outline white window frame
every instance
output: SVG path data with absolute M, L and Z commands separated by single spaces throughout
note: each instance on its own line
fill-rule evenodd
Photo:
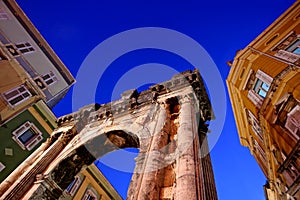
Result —
M 260 96 L 260 97 L 264 99 L 265 98 L 266 98 L 267 93 L 269 89 L 270 85 L 267 84 L 261 80 L 257 78 L 255 83 L 253 87 L 253 91 Z
M 4 170 L 6 167 L 1 161 L 0 164 L 0 172 Z
M 250 118 L 252 129 L 253 131 L 258 137 L 261 141 L 262 143 L 263 141 L 263 137 L 261 128 L 257 119 L 254 115 L 250 110 L 247 110 L 249 118 Z
M 13 137 L 12 137 L 16 143 L 18 143 L 20 147 L 24 150 L 28 150 L 29 151 L 33 149 L 43 138 L 42 133 L 34 124 L 28 121 L 12 132 Z M 28 140 L 25 144 L 20 140 L 20 137 L 28 130 L 32 131 L 34 134 L 35 135 Z
M 280 50 L 274 55 L 277 57 L 288 61 L 292 63 L 294 63 L 300 59 L 300 54 L 293 53 L 296 48 L 300 48 L 300 35 L 297 35 L 297 37 L 294 41 L 290 42 L 284 50 Z
M 258 70 L 256 73 L 256 77 L 262 81 L 270 86 L 273 80 L 273 79 L 272 77 L 261 70 Z
M 19 56 L 19 52 L 17 51 L 15 46 L 13 44 L 9 43 L 10 44 L 6 44 L 5 46 L 7 50 L 8 51 L 11 58 L 13 58 Z
M 2 95 L 5 100 L 6 100 L 9 105 L 13 107 L 18 105 L 25 101 L 31 97 L 32 97 L 32 95 L 28 89 L 27 89 L 25 85 L 21 85 L 8 91 L 3 93 Z M 21 97 L 22 99 L 13 104 L 12 101 L 17 98 L 18 98 Z M 10 97 L 8 96 L 12 93 L 16 93 L 16 94 Z
M 41 78 L 45 84 L 46 85 L 48 86 L 53 84 L 57 82 L 58 80 L 54 73 L 51 71 L 50 72 L 41 76 Z M 50 83 L 48 82 L 51 81 Z
M 67 187 L 66 192 L 72 196 L 74 196 L 78 189 L 81 183 L 81 180 L 79 176 L 75 176 L 75 177 L 71 184 Z
M 300 49 L 300 39 L 298 35 L 297 39 L 298 40 L 296 40 L 289 45 L 286 49 L 286 51 L 290 52 L 296 55 L 300 55 L 300 53 L 295 53 L 296 48 L 297 49 Z
M 98 199 L 97 196 L 96 192 L 92 189 L 90 188 L 91 189 L 87 189 L 85 193 L 83 198 L 81 199 L 84 200 L 88 200 L 89 196 L 94 197 L 96 199 Z
M 287 115 L 287 119 L 285 124 L 285 128 L 287 128 L 297 140 L 299 139 L 299 135 L 298 134 L 300 130 L 300 106 L 298 105 L 296 105 Z
M 16 43 L 15 45 L 18 50 L 23 54 L 28 54 L 34 52 L 35 50 L 32 45 L 28 42 L 23 42 L 19 43 Z M 20 47 L 18 46 L 22 45 L 22 47 Z
M 259 96 L 252 90 L 251 89 L 248 93 L 248 96 L 247 96 L 254 104 L 256 106 L 260 108 L 262 104 L 263 100 L 260 96 Z
M 264 72 L 260 70 L 259 69 L 256 73 L 256 80 L 255 80 L 251 90 L 248 93 L 248 97 L 257 107 L 261 107 L 262 103 L 264 99 L 263 97 L 258 94 L 258 91 L 254 91 L 254 88 L 257 82 L 258 81 L 260 80 L 261 81 L 270 87 L 273 80 L 273 78 Z M 267 93 L 269 89 L 268 87 L 268 90 L 266 90 Z

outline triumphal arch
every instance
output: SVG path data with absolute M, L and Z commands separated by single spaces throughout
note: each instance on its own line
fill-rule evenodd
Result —
M 130 90 L 123 93 L 121 99 L 102 105 L 96 104 L 85 106 L 78 111 L 61 117 L 57 121 L 58 127 L 47 141 L 8 178 L 1 184 L 0 189 L 3 199 L 20 199 L 25 197 L 29 199 L 65 199 L 64 191 L 80 171 L 108 152 L 121 148 L 134 147 L 139 149 L 139 153 L 135 160 L 136 164 L 127 195 L 128 200 L 144 199 L 207 200 L 215 200 L 217 197 L 207 140 L 208 123 L 212 117 L 211 105 L 202 80 L 198 70 L 182 72 L 176 75 L 170 80 L 152 86 L 148 89 L 139 93 L 135 90 Z

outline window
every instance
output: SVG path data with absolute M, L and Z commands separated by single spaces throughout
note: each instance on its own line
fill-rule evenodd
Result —
M 286 51 L 299 55 L 300 55 L 300 38 L 299 38 L 287 48 Z
M 0 20 L 8 20 L 9 18 L 8 14 L 2 9 L 4 8 L 0 8 Z
M 42 134 L 40 131 L 34 124 L 28 121 L 22 125 L 18 128 L 12 132 L 13 138 L 19 145 L 23 150 L 31 150 L 43 139 Z
M 266 162 L 266 155 L 264 150 L 262 146 L 255 140 L 254 141 L 254 146 L 260 158 L 265 162 Z
M 12 106 L 15 106 L 23 102 L 28 99 L 32 96 L 31 94 L 24 85 L 22 85 L 20 86 L 15 88 L 11 90 L 4 93 L 3 94 L 4 99 Z
M 285 126 L 293 135 L 296 139 L 299 139 L 300 137 L 300 119 L 300 106 L 298 105 L 296 105 L 287 115 L 287 119 L 285 125 Z
M 85 193 L 84 197 L 81 199 L 86 200 L 96 200 L 97 199 L 97 195 L 96 192 L 91 189 L 88 189 Z
M 259 79 L 258 78 L 255 84 L 254 83 L 254 87 L 253 89 L 255 92 L 256 93 L 263 98 L 265 98 L 267 93 L 269 89 L 269 85 L 266 84 L 266 83 Z
M 46 86 L 44 82 L 41 78 L 42 77 L 38 77 L 34 79 L 35 83 L 37 84 L 39 88 L 43 90 L 44 88 L 45 90 Z
M 273 49 L 278 52 L 274 55 L 282 59 L 286 60 L 290 62 L 295 63 L 300 60 L 300 35 L 295 35 L 297 34 L 293 32 L 289 34 L 287 38 L 286 38 L 276 47 Z
M 29 53 L 35 51 L 35 50 L 29 42 L 25 42 L 23 43 L 19 43 L 15 45 L 18 50 L 22 53 L 24 54 Z
M 299 55 L 292 53 L 289 52 L 284 50 L 279 50 L 275 55 L 275 56 L 290 62 L 292 63 L 296 63 L 299 60 L 300 56 L 300 55 Z
M 50 85 L 56 82 L 57 80 L 57 79 L 53 72 L 51 70 L 50 72 L 42 76 L 43 81 L 48 85 Z
M 4 170 L 5 169 L 5 165 L 1 162 L 0 163 L 0 172 Z
M 91 194 L 87 194 L 89 195 L 86 197 L 86 200 L 95 200 L 97 198 Z
M 261 128 L 258 121 L 252 112 L 248 110 L 246 110 L 247 114 L 247 116 L 251 125 L 253 131 L 258 137 L 261 141 L 262 143 L 263 141 L 263 137 L 262 133 Z
M 80 178 L 77 176 L 75 176 L 75 178 L 69 186 L 67 187 L 66 192 L 72 196 L 74 196 L 74 195 L 79 187 L 81 182 Z
M 255 77 L 256 77 L 255 81 L 253 83 L 252 88 L 248 93 L 248 97 L 256 106 L 260 107 L 264 99 L 266 98 L 267 94 L 268 91 L 272 82 L 273 78 L 268 75 L 262 71 L 260 70 L 259 69 L 256 73 Z
M 51 70 L 50 72 L 41 76 L 39 76 L 36 78 L 35 79 L 36 84 L 38 85 L 41 90 L 46 89 L 46 86 L 52 85 L 52 84 L 56 83 L 58 79 L 57 78 L 53 72 Z
M 12 44 L 8 44 L 10 45 L 6 45 L 7 50 L 9 51 L 12 56 L 14 56 L 14 57 L 19 55 L 19 54 L 15 48 Z

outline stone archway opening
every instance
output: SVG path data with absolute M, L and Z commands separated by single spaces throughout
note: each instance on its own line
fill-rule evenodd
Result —
M 101 134 L 89 140 L 84 144 L 75 149 L 55 167 L 51 174 L 52 180 L 64 191 L 72 182 L 77 174 L 83 169 L 95 162 L 97 160 L 109 153 L 117 150 L 121 150 L 127 148 L 133 148 L 138 149 L 140 145 L 138 137 L 131 133 L 127 133 L 122 130 L 115 130 L 105 133 Z
M 136 164 L 135 160 L 138 155 L 140 149 L 136 148 L 125 148 L 123 149 L 119 149 L 108 153 L 99 159 L 94 162 L 94 163 L 121 196 L 125 200 L 127 195 L 128 190 Z

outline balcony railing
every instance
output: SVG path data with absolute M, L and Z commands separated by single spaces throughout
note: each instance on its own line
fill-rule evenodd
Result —
M 300 144 L 300 140 L 298 140 L 298 141 L 291 153 L 288 156 L 281 166 L 279 168 L 277 171 L 277 172 L 282 174 L 284 177 L 286 181 L 287 187 L 287 193 L 293 196 L 300 190 Z
M 295 64 L 299 64 L 300 62 L 300 55 L 296 54 L 283 50 L 279 50 L 275 55 L 277 57 L 288 61 Z

